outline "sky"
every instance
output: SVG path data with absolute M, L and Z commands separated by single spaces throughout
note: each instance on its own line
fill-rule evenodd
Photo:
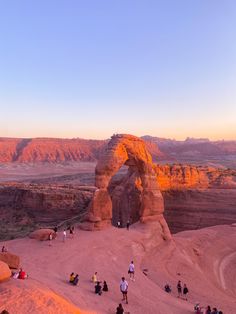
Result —
M 236 0 L 83 0 L 15 0 L 0 0 L 0 137 L 21 137 L 108 138 L 114 133 L 127 133 L 139 136 L 144 135 L 182 139 L 189 137 L 207 137 L 211 139 L 236 139 Z

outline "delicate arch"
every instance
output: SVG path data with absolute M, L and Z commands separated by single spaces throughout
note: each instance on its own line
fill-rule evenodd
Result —
M 135 173 L 137 178 L 139 178 L 141 183 L 141 203 L 139 215 L 141 222 L 155 221 L 159 221 L 165 234 L 170 235 L 168 227 L 163 216 L 164 208 L 163 198 L 158 185 L 156 174 L 154 170 L 151 156 L 146 149 L 145 142 L 139 138 L 131 135 L 121 134 L 113 135 L 105 150 L 97 164 L 95 172 L 95 185 L 97 189 L 91 202 L 89 208 L 89 212 L 87 220 L 89 224 L 89 229 L 101 229 L 111 224 L 112 214 L 112 202 L 108 190 L 108 186 L 111 179 L 120 168 L 124 165 L 128 165 L 131 173 Z

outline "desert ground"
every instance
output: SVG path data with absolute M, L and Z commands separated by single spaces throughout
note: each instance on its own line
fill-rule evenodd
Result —
M 193 307 L 196 302 L 200 302 L 201 306 L 205 307 L 209 304 L 222 310 L 224 314 L 234 314 L 236 309 L 236 287 L 235 283 L 236 275 L 236 240 L 236 225 L 229 225 L 216 226 L 195 231 L 184 231 L 173 236 L 173 240 L 163 241 L 160 236 L 155 223 L 144 225 L 138 223 L 131 226 L 129 231 L 112 227 L 96 232 L 88 232 L 77 229 L 74 239 L 68 239 L 63 244 L 61 231 L 50 247 L 48 242 L 25 238 L 0 243 L 2 245 L 6 245 L 9 251 L 20 256 L 22 266 L 30 276 L 27 280 L 11 279 L 0 286 L 1 292 L 0 309 L 6 308 L 10 313 L 18 314 L 25 313 L 87 313 L 114 313 L 117 306 L 121 301 L 121 294 L 119 290 L 119 283 L 122 276 L 127 278 L 129 285 L 129 304 L 124 306 L 126 313 L 138 314 L 145 313 L 152 314 L 165 313 L 178 314 L 193 313 Z M 98 280 L 107 280 L 109 291 L 99 296 L 94 294 L 94 284 L 90 281 L 94 271 L 98 271 Z M 187 284 L 189 291 L 188 302 L 177 296 L 176 285 L 178 280 Z M 135 275 L 135 282 L 129 280 L 127 271 L 130 260 L 134 260 L 136 270 Z M 68 282 L 69 275 L 72 271 L 79 274 L 80 278 L 78 286 L 71 286 Z M 163 288 L 168 281 L 172 288 L 171 294 L 166 293 Z

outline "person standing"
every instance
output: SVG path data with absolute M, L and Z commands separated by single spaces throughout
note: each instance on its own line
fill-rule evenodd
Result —
M 97 278 L 97 273 L 96 271 L 92 277 L 92 281 L 93 283 L 97 283 L 98 279 Z
M 130 276 L 130 279 L 134 281 L 135 281 L 134 276 L 135 268 L 134 263 L 132 260 L 129 266 L 128 272 Z
M 129 230 L 130 225 L 130 221 L 128 219 L 126 226 L 127 230 Z
M 187 287 L 185 283 L 183 289 L 183 294 L 186 301 L 187 301 L 187 296 L 188 292 L 189 292 Z
M 178 298 L 182 296 L 182 290 L 181 281 L 179 280 L 177 284 L 177 286 Z
M 127 302 L 125 303 L 128 304 L 128 299 L 127 295 L 128 291 L 128 283 L 125 279 L 125 277 L 122 277 L 120 284 L 120 290 L 122 294 L 123 298 L 122 300 Z
M 55 240 L 57 237 L 58 227 L 56 225 L 53 230 L 54 230 L 55 236 Z
M 120 228 L 121 228 L 121 222 L 119 220 L 117 223 L 117 227 Z
M 66 229 L 64 229 L 63 234 L 63 242 L 65 242 L 67 234 L 66 233 Z
M 49 235 L 49 246 L 53 246 L 52 245 L 53 236 L 51 232 Z

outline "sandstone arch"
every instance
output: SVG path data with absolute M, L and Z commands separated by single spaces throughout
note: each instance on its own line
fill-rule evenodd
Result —
M 144 141 L 137 137 L 131 135 L 121 134 L 113 135 L 104 152 L 97 164 L 95 172 L 95 184 L 97 188 L 89 207 L 88 224 L 90 230 L 99 230 L 111 224 L 112 214 L 112 204 L 111 197 L 108 191 L 108 186 L 111 179 L 114 175 L 121 167 L 123 165 L 127 165 L 129 168 L 129 176 L 135 175 L 136 182 L 140 187 L 141 202 L 139 210 L 140 222 L 156 221 L 160 224 L 162 231 L 166 238 L 170 238 L 170 232 L 166 222 L 163 216 L 164 208 L 163 198 L 158 185 L 156 174 L 153 168 L 152 159 L 146 148 Z

